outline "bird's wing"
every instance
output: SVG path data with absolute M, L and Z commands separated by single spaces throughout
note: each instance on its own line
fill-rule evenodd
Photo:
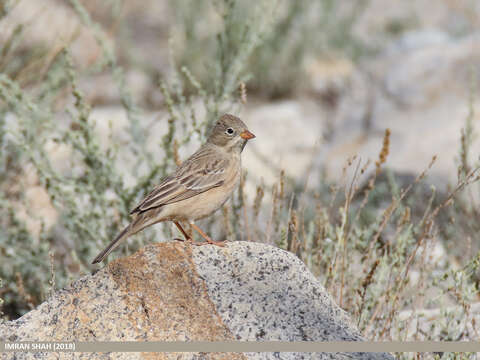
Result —
M 149 209 L 184 200 L 223 184 L 225 180 L 229 161 L 226 157 L 219 157 L 212 148 L 204 147 L 194 154 L 179 167 L 174 174 L 166 178 L 149 193 L 131 213 L 142 212 Z

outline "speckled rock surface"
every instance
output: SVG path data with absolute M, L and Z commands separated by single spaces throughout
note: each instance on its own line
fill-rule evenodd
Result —
M 238 242 L 224 249 L 204 246 L 193 249 L 193 259 L 197 266 L 197 272 L 206 282 L 209 295 L 223 321 L 238 340 L 256 341 L 275 340 L 291 341 L 332 340 L 360 340 L 361 338 L 350 326 L 346 313 L 337 306 L 301 261 L 291 253 L 274 247 L 258 243 Z
M 13 341 L 20 340 L 133 341 L 176 340 L 180 341 L 199 340 L 214 341 L 229 340 L 258 341 L 275 340 L 296 341 L 363 340 L 357 330 L 352 326 L 346 313 L 338 307 L 300 260 L 292 254 L 265 244 L 242 242 L 229 243 L 225 248 L 213 246 L 192 247 L 183 243 L 173 242 L 150 245 L 128 257 L 113 261 L 93 275 L 83 277 L 57 293 L 37 308 L 17 320 L 0 327 L 0 340 Z M 300 353 L 192 354 L 183 353 L 181 359 L 215 359 L 219 358 L 238 359 L 297 359 L 390 358 L 387 354 Z M 105 353 L 101 358 L 178 358 L 178 354 Z M 92 353 L 78 353 L 76 358 L 91 358 Z M 24 353 L 22 358 L 33 357 L 33 353 Z

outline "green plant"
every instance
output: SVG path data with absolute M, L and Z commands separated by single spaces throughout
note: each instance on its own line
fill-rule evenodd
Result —
M 282 97 L 293 93 L 302 87 L 308 78 L 307 69 L 309 60 L 335 56 L 346 57 L 355 61 L 373 51 L 355 35 L 353 28 L 368 4 L 368 0 L 340 2 L 329 0 L 314 1 L 270 2 L 257 2 L 249 0 L 241 2 L 235 1 L 216 2 L 198 1 L 193 7 L 190 1 L 174 1 L 169 3 L 176 17 L 177 35 L 174 39 L 176 47 L 175 62 L 188 67 L 194 76 L 209 87 L 216 97 L 221 97 L 223 93 L 230 93 L 237 84 L 233 79 L 242 74 L 241 80 L 248 83 L 249 91 L 263 94 L 268 97 Z M 215 40 L 210 34 L 219 30 L 218 36 Z M 213 23 L 212 30 L 205 27 L 207 22 Z M 220 17 L 224 27 L 215 25 Z M 244 21 L 249 18 L 253 19 L 249 24 Z M 262 46 L 254 46 L 260 40 Z
M 4 316 L 3 307 L 4 301 L 2 297 L 0 297 L 0 324 L 1 324 L 5 321 Z M 0 291 L 2 290 L 3 286 L 3 282 L 1 278 L 0 279 Z
M 246 87 L 271 96 L 290 94 L 302 80 L 303 63 L 310 57 L 338 51 L 354 60 L 367 51 L 351 31 L 366 2 L 342 4 L 328 0 L 281 3 L 262 1 L 258 3 L 228 0 L 209 2 L 170 2 L 176 14 L 170 44 L 170 66 L 168 71 L 155 71 L 141 64 L 120 61 L 110 35 L 78 0 L 69 0 L 81 25 L 93 33 L 100 52 L 90 64 L 81 64 L 71 51 L 73 42 L 52 50 L 47 44 L 23 45 L 22 34 L 28 24 L 23 24 L 9 33 L 0 50 L 0 244 L 3 312 L 12 319 L 36 306 L 55 289 L 92 270 L 90 260 L 127 222 L 129 209 L 204 138 L 212 121 L 223 111 L 238 112 L 246 101 Z M 220 214 L 205 221 L 214 237 L 273 243 L 298 255 L 319 278 L 341 307 L 348 311 L 366 337 L 373 340 L 453 340 L 477 338 L 473 304 L 478 294 L 478 251 L 475 247 L 478 213 L 475 189 L 478 178 L 478 164 L 472 160 L 471 146 L 475 138 L 473 97 L 475 93 L 473 86 L 470 113 L 460 143 L 458 184 L 443 192 L 429 185 L 428 172 L 434 161 L 422 173 L 404 176 L 387 169 L 391 134 L 387 130 L 376 163 L 362 162 L 356 157 L 346 160 L 343 179 L 352 178 L 351 182 L 330 183 L 323 178 L 319 186 L 306 186 L 303 179 L 292 179 L 280 170 L 278 182 L 270 187 L 258 183 L 255 196 L 250 198 L 244 185 L 250 180 L 246 172 L 236 193 Z M 126 121 L 100 116 L 82 84 L 102 75 L 111 81 Z M 145 72 L 152 78 L 151 91 L 161 95 L 161 109 L 137 103 L 128 82 L 129 67 Z M 131 238 L 120 250 L 127 255 L 145 243 L 173 237 L 170 225 L 159 225 Z M 32 207 L 31 187 L 46 195 L 56 214 L 53 225 Z M 460 248 L 463 256 L 436 253 L 462 238 L 468 239 Z M 112 1 L 112 18 L 119 19 L 121 13 Z M 467 358 L 471 355 L 444 354 L 444 358 Z M 8 6 L 3 6 L 1 15 L 8 18 Z M 58 153 L 64 154 L 62 162 L 54 160 Z M 147 120 L 153 110 L 156 116 L 154 121 Z
M 124 225 L 134 204 L 180 161 L 178 152 L 191 143 L 204 139 L 209 126 L 219 113 L 238 105 L 241 94 L 237 91 L 243 79 L 247 58 L 259 43 L 265 24 L 259 16 L 260 6 L 266 7 L 266 1 L 251 9 L 253 15 L 250 21 L 240 21 L 238 12 L 240 7 L 236 1 L 222 1 L 217 4 L 223 26 L 219 30 L 216 43 L 216 61 L 212 62 L 211 77 L 203 83 L 195 78 L 187 67 L 182 66 L 178 69 L 172 57 L 172 71 L 169 77 L 158 79 L 157 86 L 163 97 L 166 114 L 160 121 L 166 125 L 154 151 L 146 146 L 152 124 L 142 120 L 142 109 L 133 101 L 123 69 L 119 64 L 114 49 L 101 25 L 93 20 L 86 8 L 78 0 L 69 0 L 70 4 L 82 25 L 92 31 L 101 52 L 89 66 L 79 66 L 72 55 L 68 44 L 49 61 L 45 72 L 39 76 L 29 78 L 29 87 L 25 85 L 11 68 L 9 58 L 15 55 L 14 40 L 4 45 L 1 53 L 0 64 L 6 64 L 0 76 L 0 143 L 3 149 L 0 164 L 5 171 L 0 176 L 2 191 L 0 206 L 4 231 L 0 232 L 0 251 L 5 261 L 0 271 L 7 284 L 4 298 L 8 304 L 16 304 L 11 314 L 16 317 L 44 300 L 49 292 L 49 281 L 55 277 L 55 285 L 61 287 L 80 274 L 90 272 L 92 258 Z M 112 131 L 115 126 L 113 119 L 109 122 L 107 134 L 98 133 L 96 117 L 80 85 L 80 79 L 106 73 L 112 79 L 127 118 L 126 138 L 120 146 Z M 58 215 L 55 226 L 49 228 L 42 217 L 32 212 L 29 198 L 25 195 L 28 184 L 24 180 L 27 169 L 35 184 L 47 194 Z M 130 240 L 123 249 L 127 253 L 152 240 L 159 228 L 171 236 L 171 227 L 165 226 L 146 231 Z M 56 151 L 64 151 L 68 165 L 66 169 L 51 159 Z M 201 99 L 206 114 L 202 122 L 197 119 L 195 101 Z M 29 227 L 32 220 L 40 220 L 40 229 L 36 235 Z M 134 185 L 126 184 L 125 177 L 132 177 Z M 51 262 L 52 254 L 59 266 L 53 266 Z M 64 106 L 57 106 L 60 97 Z M 15 31 L 12 37 L 19 37 Z

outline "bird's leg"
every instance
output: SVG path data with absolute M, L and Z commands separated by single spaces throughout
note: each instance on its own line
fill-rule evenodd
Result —
M 193 223 L 191 223 L 191 225 L 206 241 L 206 243 L 201 243 L 195 245 L 204 245 L 207 243 L 222 247 L 225 246 L 225 242 L 223 241 L 214 241 L 196 225 Z
M 187 234 L 179 222 L 175 221 L 174 222 L 174 223 L 183 235 L 185 238 L 184 240 L 176 238 L 175 240 L 190 242 L 193 242 L 192 237 Z

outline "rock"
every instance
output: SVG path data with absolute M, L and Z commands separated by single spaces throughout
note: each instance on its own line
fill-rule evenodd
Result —
M 419 47 L 413 51 L 402 56 L 395 55 L 396 58 L 386 76 L 384 85 L 387 92 L 400 106 L 424 106 L 443 96 L 447 91 L 449 95 L 453 93 L 462 94 L 468 99 L 469 84 L 472 77 L 472 65 L 478 70 L 478 64 L 480 57 L 479 33 L 458 41 L 443 41 Z M 409 42 L 413 42 L 412 35 Z
M 256 178 L 254 182 L 258 184 L 261 177 L 268 186 L 278 181 L 280 170 L 285 170 L 287 177 L 298 179 L 306 173 L 315 155 L 318 151 L 319 143 L 323 137 L 325 114 L 321 112 L 321 108 L 313 102 L 308 100 L 302 101 L 288 100 L 265 104 L 255 104 L 246 110 L 245 115 L 240 114 L 257 138 L 250 142 L 242 155 L 243 167 L 248 170 L 250 178 Z
M 60 49 L 64 46 L 72 41 L 70 49 L 74 58 L 82 64 L 91 62 L 95 57 L 99 55 L 101 50 L 95 38 L 94 31 L 81 24 L 80 20 L 71 6 L 65 3 L 52 0 L 47 0 L 39 2 L 17 2 L 12 8 L 10 12 L 2 21 L 2 30 L 0 33 L 0 42 L 6 41 L 15 28 L 20 25 L 24 26 L 21 46 L 27 48 L 44 47 L 51 50 L 52 54 Z
M 405 32 L 402 36 L 387 47 L 386 52 L 389 56 L 400 56 L 405 53 L 430 46 L 444 45 L 450 43 L 452 40 L 450 36 L 445 32 L 438 29 L 424 29 L 420 30 L 410 31 Z
M 35 239 L 39 239 L 42 231 L 51 229 L 57 222 L 59 215 L 57 211 L 54 207 L 47 192 L 44 187 L 38 185 L 34 185 L 29 187 L 24 191 L 25 203 L 17 202 L 13 204 L 18 219 L 25 222 L 26 227 L 29 232 Z
M 363 339 L 344 311 L 338 307 L 320 284 L 297 257 L 290 253 L 265 244 L 244 242 L 229 243 L 225 248 L 210 246 L 192 247 L 183 243 L 173 242 L 151 245 L 126 258 L 113 261 L 93 275 L 87 275 L 59 291 L 33 311 L 0 327 L 0 341 L 72 340 L 81 341 L 190 341 L 194 340 L 215 341 L 229 340 L 258 341 L 280 340 L 289 341 L 329 341 L 338 340 L 359 341 Z M 366 353 L 344 354 L 318 353 L 307 357 L 316 359 L 333 358 L 392 358 L 387 354 L 372 354 Z M 273 354 L 229 354 L 229 359 L 240 358 L 258 359 L 273 358 Z M 305 358 L 300 354 L 289 353 L 286 358 Z
M 366 9 L 360 8 L 360 13 L 353 30 L 355 35 L 371 45 L 381 46 L 392 39 L 395 36 L 412 29 L 441 29 L 451 34 L 464 34 L 479 27 L 479 11 L 478 2 L 473 2 L 469 0 L 445 1 L 440 1 L 434 2 L 426 0 L 407 1 L 395 0 L 386 2 L 382 0 L 371 0 L 365 3 Z
M 355 69 L 354 65 L 350 60 L 343 58 L 320 58 L 313 60 L 307 65 L 306 70 L 307 76 L 309 79 L 311 90 L 318 93 L 323 93 L 331 89 L 344 88 L 352 76 Z
M 450 39 L 441 32 L 425 31 L 409 32 L 380 57 L 365 65 L 365 69 L 374 76 L 371 86 L 373 93 L 373 101 L 370 113 L 367 112 L 370 128 L 362 128 L 361 106 L 346 97 L 340 109 L 343 113 L 336 116 L 334 137 L 324 148 L 317 158 L 318 167 L 325 167 L 325 173 L 330 180 L 337 181 L 342 178 L 342 172 L 347 158 L 356 154 L 364 160 L 377 160 L 382 145 L 385 128 L 391 129 L 389 156 L 385 165 L 397 172 L 418 174 L 427 168 L 433 156 L 437 154 L 437 159 L 432 169 L 428 171 L 429 181 L 441 189 L 446 189 L 448 184 L 455 184 L 457 180 L 457 171 L 460 148 L 461 131 L 465 126 L 469 113 L 472 81 L 478 89 L 479 79 L 480 48 L 478 41 L 480 33 L 459 39 Z M 471 122 L 476 125 L 480 117 L 478 110 L 480 102 L 474 95 L 471 106 L 475 109 Z M 475 139 L 471 145 L 469 157 L 473 163 L 480 149 L 480 142 Z M 366 82 L 352 82 L 352 93 L 367 88 Z M 475 134 L 479 129 L 474 125 Z M 475 67 L 477 73 L 471 71 Z M 354 167 L 349 169 L 352 174 Z

